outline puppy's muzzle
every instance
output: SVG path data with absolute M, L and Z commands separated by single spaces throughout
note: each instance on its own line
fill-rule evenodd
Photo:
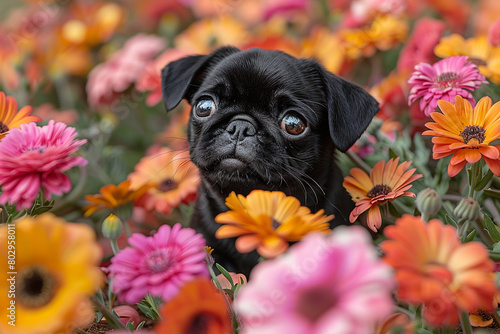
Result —
M 231 120 L 231 121 L 226 128 L 226 130 L 230 137 L 233 141 L 238 142 L 244 140 L 245 138 L 255 136 L 257 132 L 255 122 L 249 117 L 245 117 L 244 115 L 240 115 Z

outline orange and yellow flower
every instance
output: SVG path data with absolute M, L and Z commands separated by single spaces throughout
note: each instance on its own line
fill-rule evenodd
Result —
M 179 153 L 177 150 L 173 150 L 165 147 L 154 150 L 140 161 L 135 167 L 135 171 L 129 175 L 132 189 L 138 189 L 146 185 L 150 185 L 148 189 L 136 202 L 137 205 L 143 207 L 149 211 L 157 211 L 167 216 L 173 208 L 178 206 L 182 203 L 186 204 L 193 201 L 197 196 L 200 179 L 198 170 L 191 162 L 189 158 L 189 153 L 185 151 Z
M 307 234 L 314 231 L 329 232 L 329 221 L 333 219 L 333 215 L 326 216 L 323 209 L 313 215 L 308 207 L 301 206 L 299 200 L 292 196 L 286 196 L 283 192 L 273 191 L 254 190 L 246 197 L 232 192 L 226 199 L 226 205 L 230 210 L 216 216 L 215 221 L 223 225 L 215 232 L 218 239 L 238 237 L 235 244 L 237 250 L 242 253 L 246 253 L 256 249 L 259 254 L 265 258 L 272 258 L 286 251 L 290 242 L 301 240 Z
M 369 175 L 359 168 L 353 168 L 350 172 L 351 176 L 345 177 L 343 185 L 349 193 L 355 203 L 355 208 L 351 213 L 349 218 L 351 223 L 355 222 L 362 213 L 368 210 L 367 219 L 367 224 L 369 228 L 375 232 L 382 226 L 382 219 L 379 205 L 392 201 L 401 196 L 415 197 L 415 194 L 407 191 L 412 187 L 411 183 L 416 180 L 422 177 L 422 174 L 414 174 L 415 168 L 408 170 L 413 161 L 404 162 L 399 165 L 399 158 L 388 160 L 387 164 L 383 161 L 378 162 L 371 171 Z
M 500 47 L 495 47 L 489 44 L 486 36 L 474 37 L 466 39 L 462 36 L 458 34 L 453 34 L 449 36 L 442 37 L 438 45 L 434 48 L 434 52 L 438 57 L 445 58 L 458 55 L 468 56 L 470 61 L 477 65 L 482 75 L 489 79 L 495 83 L 500 85 Z
M 24 124 L 32 122 L 39 122 L 42 120 L 37 116 L 30 115 L 34 109 L 30 106 L 26 106 L 22 108 L 18 111 L 18 107 L 17 102 L 13 97 L 9 97 L 5 96 L 4 92 L 0 92 L 0 139 L 7 135 L 8 131 L 13 128 L 20 128 L 21 124 Z
M 150 186 L 146 184 L 141 187 L 133 189 L 129 180 L 125 180 L 117 186 L 111 184 L 105 186 L 100 189 L 100 194 L 85 196 L 85 199 L 92 204 L 90 204 L 84 207 L 85 213 L 83 214 L 87 217 L 100 210 L 106 208 L 111 210 L 130 203 L 139 198 Z
M 408 25 L 405 20 L 389 15 L 378 16 L 367 28 L 353 29 L 345 29 L 340 32 L 346 51 L 347 56 L 351 59 L 357 59 L 361 57 L 370 57 L 378 50 L 385 51 L 390 49 L 406 39 L 408 31 Z
M 89 325 L 96 316 L 89 299 L 103 284 L 105 276 L 98 267 L 102 255 L 101 250 L 95 239 L 95 234 L 92 228 L 84 224 L 70 223 L 49 213 L 44 213 L 34 218 L 25 217 L 12 224 L 0 226 L 0 267 L 1 271 L 0 290 L 4 292 L 0 298 L 0 317 L 6 321 L 0 321 L 0 333 L 22 334 L 20 333 L 51 333 L 55 334 L 74 333 L 75 328 Z M 9 310 L 14 299 L 8 296 L 10 285 L 15 283 L 15 306 Z M 13 254 L 12 241 L 15 241 L 16 258 L 14 264 L 8 264 L 9 254 Z M 8 323 L 9 315 L 13 315 L 15 327 Z
M 448 167 L 448 173 L 450 177 L 457 175 L 468 162 L 472 164 L 483 158 L 488 166 L 495 175 L 500 176 L 500 145 L 489 145 L 494 141 L 500 138 L 500 103 L 493 104 L 490 97 L 482 97 L 473 109 L 470 102 L 457 95 L 455 99 L 455 104 L 442 100 L 438 101 L 438 106 L 443 113 L 435 112 L 429 114 L 435 122 L 429 122 L 424 125 L 431 130 L 423 132 L 423 135 L 432 135 L 433 149 L 433 159 L 440 159 L 449 155 L 453 154 Z
M 489 253 L 484 244 L 474 241 L 462 244 L 457 236 L 457 232 L 452 226 L 443 224 L 439 219 L 433 219 L 427 224 L 418 217 L 404 214 L 393 226 L 388 226 L 383 233 L 389 239 L 381 243 L 381 249 L 385 253 L 384 260 L 395 269 L 398 285 L 397 298 L 415 305 L 423 304 L 423 318 L 429 325 L 453 327 L 459 322 L 459 311 L 471 312 L 478 309 L 491 310 L 493 297 L 497 290 L 492 273 L 494 266 L 493 261 L 489 259 Z
M 195 332 L 211 334 L 233 334 L 231 322 L 231 318 L 227 309 L 225 299 L 221 293 L 214 286 L 208 279 L 196 279 L 184 285 L 176 297 L 173 298 L 160 309 L 161 320 L 154 329 L 154 333 L 159 334 L 167 333 L 176 334 L 195 333 Z

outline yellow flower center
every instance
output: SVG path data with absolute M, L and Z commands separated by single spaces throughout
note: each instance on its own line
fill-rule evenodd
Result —
M 0 121 L 0 133 L 4 133 L 9 131 L 9 127 L 7 125 Z
M 337 300 L 330 289 L 323 288 L 319 287 L 313 287 L 313 288 L 306 290 L 299 294 L 299 297 L 296 305 L 298 313 L 302 315 L 312 323 L 316 323 L 324 314 L 334 306 Z
M 446 73 L 442 73 L 437 77 L 433 79 L 434 83 L 438 85 L 439 89 L 444 89 L 450 87 L 454 87 L 455 82 L 459 79 L 460 79 L 460 75 L 458 73 L 454 72 L 444 72 Z
M 172 179 L 164 179 L 159 185 L 158 183 L 157 189 L 162 192 L 166 192 L 171 190 L 174 189 L 177 185 L 177 183 Z
M 485 138 L 485 130 L 483 127 L 475 125 L 469 125 L 471 126 L 467 126 L 460 132 L 460 136 L 462 136 L 464 143 L 468 144 L 471 140 L 475 139 L 477 141 L 472 143 L 473 144 L 480 144 L 484 142 Z
M 35 265 L 21 271 L 17 279 L 17 286 L 18 292 L 17 299 L 24 307 L 31 308 L 39 308 L 48 304 L 54 296 L 57 288 L 56 278 L 43 267 L 38 265 Z
M 372 198 L 382 195 L 387 195 L 389 192 L 390 194 L 391 189 L 389 186 L 385 185 L 376 185 L 368 192 L 367 197 Z

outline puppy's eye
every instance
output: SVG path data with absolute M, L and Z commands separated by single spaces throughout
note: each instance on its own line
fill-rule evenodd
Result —
M 307 122 L 301 117 L 295 113 L 290 113 L 286 115 L 285 115 L 281 122 L 281 126 L 282 130 L 283 130 L 289 134 L 294 135 L 298 135 L 304 132 L 307 127 Z
M 197 103 L 195 107 L 195 112 L 197 116 L 202 117 L 207 117 L 214 113 L 216 108 L 215 106 L 215 102 L 211 99 L 207 98 L 208 99 L 203 99 L 197 102 Z

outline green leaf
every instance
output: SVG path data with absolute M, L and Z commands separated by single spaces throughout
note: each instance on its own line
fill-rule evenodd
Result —
M 217 263 L 215 264 L 217 268 L 226 279 L 227 279 L 233 288 L 234 284 L 234 283 L 232 278 L 228 271 L 223 267 Z
M 401 216 L 401 215 L 394 205 L 390 202 L 387 202 L 389 211 L 392 216 L 396 218 L 400 218 Z
M 488 188 L 489 189 L 484 189 L 483 192 L 490 196 L 497 198 L 500 198 L 500 190 Z
M 126 325 L 127 328 L 131 331 L 135 330 L 134 329 L 134 322 L 127 322 Z
M 151 319 L 153 318 L 152 310 L 147 306 L 140 303 L 138 303 L 136 304 L 141 312 L 147 317 Z
M 486 227 L 490 235 L 493 239 L 496 242 L 500 241 L 500 233 L 497 229 L 496 226 L 488 215 L 484 214 L 483 217 L 484 217 L 484 221 L 486 225 Z
M 465 242 L 469 242 L 473 240 L 474 240 L 474 239 L 476 235 L 477 231 L 475 229 L 471 231 L 467 236 L 464 241 Z
M 391 159 L 395 159 L 399 156 L 390 148 L 389 149 L 389 158 Z
M 136 329 L 137 331 L 141 329 L 142 329 L 146 322 L 147 321 L 144 321 L 140 322 Z
M 493 173 L 489 168 L 488 171 L 484 177 L 482 177 L 482 179 L 478 181 L 474 190 L 477 191 L 479 191 L 486 187 L 487 185 L 491 180 L 494 174 Z
M 446 219 L 447 223 L 455 227 L 456 228 L 458 227 L 458 223 L 452 218 L 447 214 L 445 216 L 445 221 Z

